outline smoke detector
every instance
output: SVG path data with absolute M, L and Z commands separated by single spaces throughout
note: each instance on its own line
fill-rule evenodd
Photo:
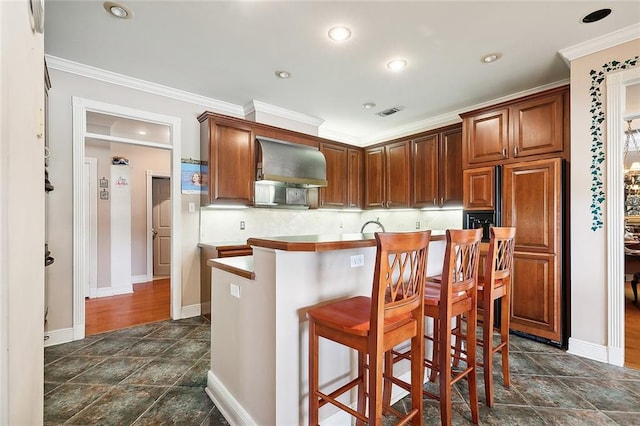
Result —
M 394 108 L 390 108 L 377 113 L 376 114 L 382 117 L 386 117 L 394 114 L 402 110 L 402 108 L 400 107 L 392 107 Z

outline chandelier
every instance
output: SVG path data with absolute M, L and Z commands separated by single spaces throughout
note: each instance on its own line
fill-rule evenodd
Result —
M 631 147 L 635 153 L 636 158 L 640 153 L 640 150 L 638 141 L 638 137 L 640 133 L 640 129 L 632 129 L 631 124 L 634 118 L 626 120 L 627 124 L 627 128 L 625 131 L 624 154 L 624 168 L 625 174 L 631 173 L 636 174 L 640 174 L 640 161 L 636 161 L 630 162 L 629 157 L 629 151 Z

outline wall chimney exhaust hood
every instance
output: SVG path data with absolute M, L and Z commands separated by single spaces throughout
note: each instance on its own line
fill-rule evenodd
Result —
M 288 186 L 306 188 L 327 187 L 326 172 L 326 161 L 323 154 L 317 149 L 309 146 L 291 143 L 260 136 L 256 136 L 259 146 L 257 169 L 257 180 L 265 183 L 269 181 L 284 183 Z

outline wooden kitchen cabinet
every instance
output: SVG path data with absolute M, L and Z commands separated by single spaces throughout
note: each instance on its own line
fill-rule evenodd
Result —
M 365 208 L 396 208 L 409 207 L 411 202 L 411 172 L 410 140 L 406 140 L 366 149 L 364 154 L 365 158 Z
M 347 207 L 352 208 L 362 208 L 363 186 L 364 182 L 363 180 L 364 170 L 362 149 L 350 148 L 348 150 L 348 176 L 347 180 L 348 184 L 347 191 Z
M 319 148 L 325 157 L 327 167 L 326 171 L 328 186 L 320 189 L 319 194 L 319 206 L 326 208 L 361 208 L 362 204 L 362 154 L 360 149 L 352 148 L 342 145 L 321 142 Z
M 463 208 L 466 210 L 495 210 L 496 206 L 495 170 L 494 166 L 485 167 L 463 170 Z
M 229 205 L 253 205 L 255 170 L 255 135 L 253 129 L 249 124 L 207 116 L 203 114 L 199 119 L 201 119 L 201 158 L 208 163 L 208 170 L 203 173 L 203 181 L 207 186 L 207 192 L 203 194 L 202 205 L 208 205 L 224 204 Z
M 462 203 L 462 126 L 456 125 L 441 131 L 412 140 L 413 170 L 413 195 L 412 206 L 417 208 L 426 207 L 459 207 Z
M 503 171 L 503 226 L 516 226 L 513 278 L 512 282 L 511 319 L 510 328 L 561 343 L 562 333 L 562 282 L 561 278 L 562 252 L 562 159 L 555 158 L 505 165 Z
M 320 198 L 319 203 L 319 207 L 343 208 L 347 206 L 348 188 L 348 147 L 326 143 L 321 143 L 319 148 L 326 160 L 326 176 L 328 183 L 327 187 L 320 188 L 319 195 Z
M 556 155 L 564 150 L 565 99 L 568 99 L 568 87 L 562 87 L 490 108 L 462 114 L 465 146 L 463 161 L 465 168 L 474 167 L 481 165 L 500 164 L 521 161 L 537 156 Z

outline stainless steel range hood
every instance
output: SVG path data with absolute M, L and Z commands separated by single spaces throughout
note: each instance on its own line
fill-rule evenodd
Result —
M 317 149 L 309 146 L 291 143 L 265 137 L 257 136 L 260 151 L 258 155 L 257 174 L 257 181 L 281 182 L 291 186 L 306 188 L 323 187 L 327 186 L 326 173 L 326 161 L 323 154 Z

